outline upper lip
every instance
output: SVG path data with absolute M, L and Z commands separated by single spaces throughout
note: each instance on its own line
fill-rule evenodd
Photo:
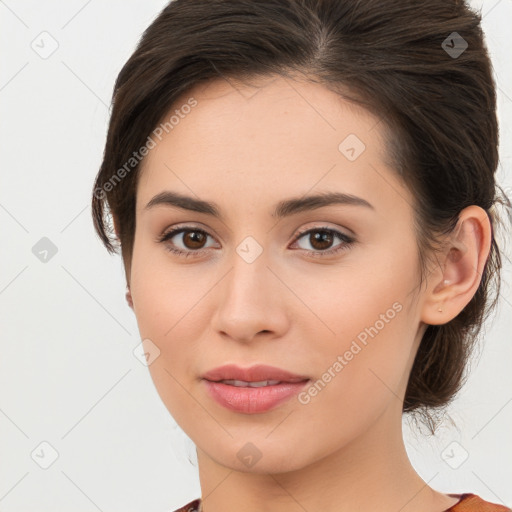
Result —
M 283 382 L 297 382 L 309 380 L 309 377 L 292 373 L 283 369 L 266 365 L 257 365 L 247 368 L 243 368 L 233 364 L 228 364 L 213 369 L 205 373 L 202 378 L 210 381 L 233 380 L 239 380 L 247 382 L 259 382 L 269 380 L 275 380 Z

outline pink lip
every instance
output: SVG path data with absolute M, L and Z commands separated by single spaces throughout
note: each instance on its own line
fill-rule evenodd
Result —
M 221 405 L 232 411 L 249 414 L 262 413 L 272 409 L 276 407 L 288 399 L 297 394 L 307 385 L 309 381 L 296 382 L 296 383 L 285 382 L 275 385 L 255 388 L 247 387 L 238 387 L 218 382 L 204 380 L 207 390 L 211 397 Z
M 301 376 L 276 367 L 257 365 L 246 369 L 233 365 L 226 365 L 214 369 L 204 374 L 203 378 L 207 391 L 213 399 L 223 406 L 230 410 L 242 413 L 251 414 L 265 412 L 274 408 L 293 396 L 298 394 L 311 379 L 307 376 Z M 222 380 L 239 380 L 249 382 L 258 382 L 268 380 L 278 380 L 279 384 L 261 387 L 240 387 L 218 382 Z
M 210 381 L 231 380 L 240 380 L 248 382 L 257 382 L 267 380 L 277 380 L 283 382 L 298 382 L 308 380 L 308 376 L 294 374 L 285 370 L 276 367 L 264 365 L 256 365 L 249 368 L 242 368 L 233 364 L 228 364 L 209 371 L 204 374 L 202 378 Z

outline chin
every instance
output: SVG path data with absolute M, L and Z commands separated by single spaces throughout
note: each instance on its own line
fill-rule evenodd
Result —
M 235 471 L 239 472 L 255 474 L 275 474 L 293 472 L 301 469 L 314 461 L 308 461 L 307 453 L 302 450 L 298 450 L 294 447 L 278 440 L 278 446 L 262 438 L 261 440 L 255 439 L 242 442 L 236 442 L 232 439 L 227 441 L 227 444 L 217 444 L 211 447 L 211 451 L 203 451 L 206 455 L 218 464 Z

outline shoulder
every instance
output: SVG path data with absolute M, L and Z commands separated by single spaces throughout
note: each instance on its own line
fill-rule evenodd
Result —
M 477 495 L 472 493 L 464 493 L 459 502 L 445 512 L 512 512 L 512 509 L 505 506 L 484 500 Z
M 201 501 L 199 498 L 192 501 L 186 505 L 174 511 L 175 512 L 198 512 L 200 509 L 200 505 Z
M 472 493 L 466 493 L 461 496 L 460 501 L 445 512 L 512 512 L 512 509 L 505 506 L 484 500 L 477 495 Z M 173 512 L 199 512 L 201 501 L 199 498 L 194 500 L 182 507 Z

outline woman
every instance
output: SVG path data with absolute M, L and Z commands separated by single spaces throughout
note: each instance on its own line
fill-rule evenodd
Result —
M 170 414 L 196 445 L 202 496 L 180 511 L 333 511 L 376 510 L 381 512 L 506 511 L 505 506 L 488 502 L 473 493 L 443 495 L 425 482 L 412 467 L 404 447 L 401 426 L 403 412 L 421 414 L 429 422 L 431 411 L 447 405 L 461 387 L 465 365 L 484 318 L 494 305 L 492 284 L 499 286 L 500 253 L 494 230 L 499 193 L 494 177 L 498 161 L 495 88 L 478 16 L 463 1 L 341 0 L 175 0 L 152 23 L 118 76 L 103 161 L 94 186 L 93 211 L 96 230 L 110 252 L 120 243 L 128 287 L 127 299 L 136 316 L 152 379 Z

